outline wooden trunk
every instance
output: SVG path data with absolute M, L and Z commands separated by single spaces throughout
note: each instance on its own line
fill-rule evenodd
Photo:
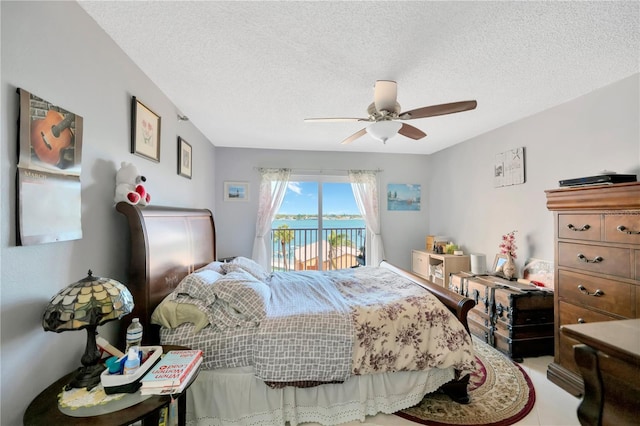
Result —
M 477 304 L 468 314 L 469 326 L 471 333 L 512 358 L 519 361 L 525 357 L 554 354 L 554 310 L 553 291 L 529 290 L 525 291 L 504 287 L 510 283 L 497 277 L 485 276 L 475 276 L 464 273 L 452 274 L 449 288 L 474 300 Z

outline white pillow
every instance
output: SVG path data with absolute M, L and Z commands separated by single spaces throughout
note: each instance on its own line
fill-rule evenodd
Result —
M 204 270 L 211 270 L 219 273 L 221 274 L 225 273 L 221 267 L 224 263 L 219 261 L 213 261 L 208 264 L 195 271 L 196 272 L 200 272 Z
M 222 274 L 209 269 L 205 269 L 198 272 L 195 272 L 188 275 L 181 281 L 174 291 L 175 295 L 185 294 L 194 299 L 204 301 L 207 307 L 215 301 L 216 297 L 213 287 L 214 283 L 223 276 Z
M 268 279 L 270 275 L 263 267 L 253 260 L 245 257 L 235 257 L 230 263 L 222 264 L 221 269 L 227 273 L 231 272 L 240 268 L 247 272 L 260 281 L 264 281 Z

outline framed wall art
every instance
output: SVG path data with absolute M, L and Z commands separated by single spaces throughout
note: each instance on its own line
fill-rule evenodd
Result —
M 387 210 L 392 211 L 419 211 L 421 208 L 421 184 L 388 184 L 387 189 Z
M 190 144 L 186 141 L 180 137 L 178 137 L 178 175 L 191 179 L 192 177 L 192 148 Z
M 141 102 L 134 96 L 132 98 L 132 132 L 131 153 L 135 154 L 156 162 L 160 162 L 160 143 L 161 117 L 156 114 Z
M 249 182 L 238 182 L 224 181 L 224 201 L 240 202 L 249 200 Z
M 19 87 L 19 150 L 17 170 L 17 190 L 16 239 L 19 246 L 82 239 L 81 211 L 81 185 L 80 180 L 83 125 L 83 118 L 60 107 Z
M 521 184 L 525 183 L 524 147 L 521 147 L 500 153 L 495 155 L 494 170 L 494 187 L 500 187 Z

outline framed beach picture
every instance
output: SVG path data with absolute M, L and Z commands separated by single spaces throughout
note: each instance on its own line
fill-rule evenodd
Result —
M 419 211 L 421 208 L 421 185 L 417 184 L 388 184 L 387 189 L 387 210 L 392 211 Z
M 496 254 L 493 265 L 492 272 L 494 273 L 498 273 L 502 272 L 502 269 L 504 265 L 507 261 L 507 255 L 505 254 Z
M 156 162 L 160 162 L 160 141 L 161 117 L 156 114 L 141 102 L 134 96 L 132 98 L 132 106 L 131 153 L 135 154 Z
M 238 182 L 224 181 L 224 201 L 236 201 L 240 202 L 249 200 L 249 182 Z
M 191 179 L 192 177 L 192 148 L 190 144 L 186 141 L 180 137 L 178 137 L 178 175 Z

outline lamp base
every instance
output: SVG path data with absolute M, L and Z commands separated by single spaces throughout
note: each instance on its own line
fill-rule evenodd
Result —
M 101 382 L 100 375 L 106 368 L 104 364 L 95 364 L 97 365 L 80 367 L 75 375 L 69 383 L 65 386 L 65 390 L 69 390 L 73 388 L 84 388 L 86 387 L 89 392 Z

